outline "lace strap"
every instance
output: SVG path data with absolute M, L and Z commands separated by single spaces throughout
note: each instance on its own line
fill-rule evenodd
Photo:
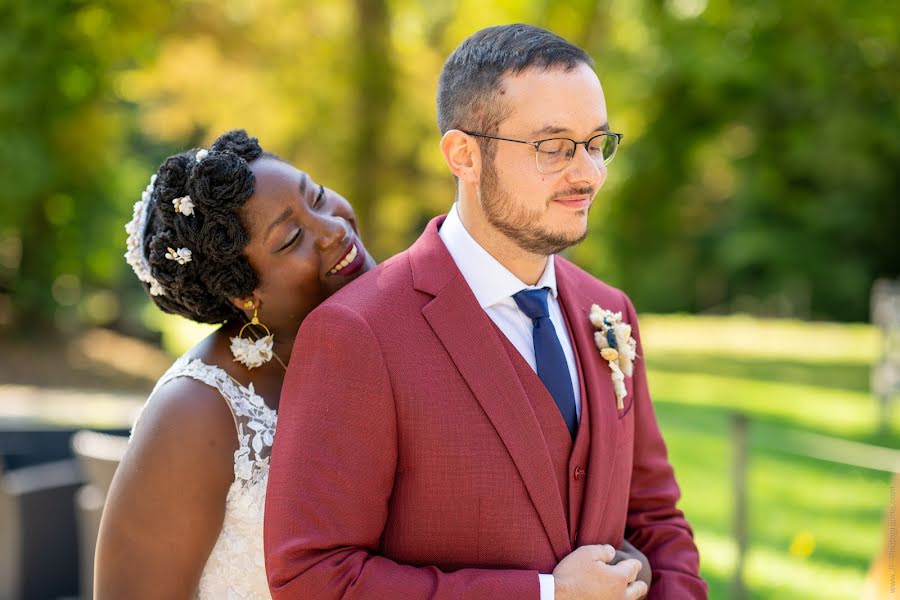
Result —
M 238 384 L 222 369 L 216 366 L 206 364 L 201 359 L 192 359 L 182 355 L 156 383 L 151 396 L 163 385 L 174 379 L 181 377 L 190 377 L 217 389 L 227 402 L 231 411 L 236 418 L 244 411 L 242 406 L 246 401 L 246 394 L 242 392 L 242 387 Z
M 151 395 L 164 384 L 178 377 L 190 377 L 217 389 L 226 401 L 233 416 L 240 446 L 236 454 L 236 475 L 238 471 L 239 463 L 251 459 L 249 455 L 252 450 L 252 461 L 265 460 L 269 455 L 273 441 L 277 416 L 274 410 L 270 409 L 259 395 L 255 393 L 252 382 L 246 388 L 237 382 L 219 367 L 207 364 L 198 359 L 181 356 L 158 381 Z
M 226 401 L 234 421 L 239 440 L 241 436 L 240 423 L 236 413 L 234 399 L 237 387 L 234 382 L 230 382 L 235 389 L 229 389 L 224 386 L 220 386 L 210 372 L 216 368 L 207 365 L 198 359 L 191 360 L 188 356 L 182 356 L 160 377 L 138 413 L 132 425 L 129 439 L 133 436 L 138 426 L 144 411 L 158 389 L 170 381 L 179 377 L 189 377 L 200 381 L 217 389 Z

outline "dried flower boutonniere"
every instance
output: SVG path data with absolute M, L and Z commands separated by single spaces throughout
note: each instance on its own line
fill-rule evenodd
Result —
M 608 361 L 617 402 L 617 408 L 621 410 L 625 407 L 623 401 L 627 393 L 624 381 L 625 377 L 631 377 L 633 372 L 633 364 L 636 359 L 636 342 L 631 336 L 631 326 L 623 321 L 621 312 L 611 312 L 595 304 L 591 306 L 590 317 L 591 322 L 597 330 L 594 335 L 594 339 L 603 359 Z

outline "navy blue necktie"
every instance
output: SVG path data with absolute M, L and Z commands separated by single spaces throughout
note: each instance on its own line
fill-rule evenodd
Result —
M 548 296 L 550 289 L 545 287 L 540 289 L 527 289 L 514 294 L 513 298 L 518 306 L 533 322 L 533 341 L 538 375 L 554 399 L 574 440 L 577 429 L 577 418 L 574 392 L 567 361 L 554 326 L 549 317 Z

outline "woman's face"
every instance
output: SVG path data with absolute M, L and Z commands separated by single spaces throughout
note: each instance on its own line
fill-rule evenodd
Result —
M 259 307 L 259 319 L 270 328 L 295 331 L 305 316 L 333 293 L 374 266 L 374 261 L 368 254 L 358 236 L 358 228 L 353 210 L 349 202 L 335 192 L 316 183 L 305 173 L 282 161 L 263 156 L 250 164 L 255 177 L 255 192 L 242 209 L 250 240 L 244 252 L 260 280 L 253 295 Z

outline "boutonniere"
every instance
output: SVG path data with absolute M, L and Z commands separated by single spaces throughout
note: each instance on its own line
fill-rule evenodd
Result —
M 597 330 L 594 334 L 594 339 L 603 359 L 608 361 L 617 402 L 617 408 L 621 410 L 624 406 L 623 400 L 627 394 L 624 381 L 626 376 L 631 378 L 633 371 L 633 364 L 636 359 L 636 342 L 631 336 L 631 326 L 623 321 L 621 312 L 612 312 L 594 304 L 590 311 L 590 318 L 591 322 Z

